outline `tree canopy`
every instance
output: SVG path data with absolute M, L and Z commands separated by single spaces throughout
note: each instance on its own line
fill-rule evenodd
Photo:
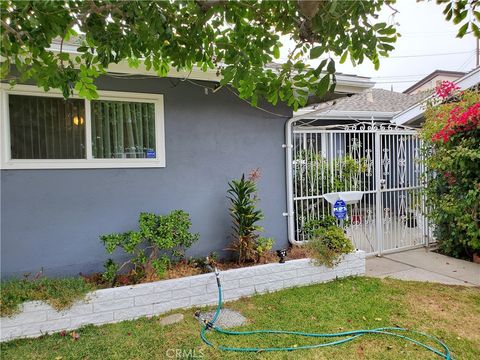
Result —
M 67 98 L 76 90 L 83 98 L 97 98 L 95 78 L 108 71 L 109 64 L 125 61 L 134 69 L 143 63 L 147 70 L 153 70 L 160 76 L 166 76 L 171 68 L 189 72 L 194 67 L 215 72 L 222 77 L 221 86 L 231 85 L 242 98 L 249 100 L 255 105 L 260 97 L 275 105 L 280 100 L 295 108 L 305 105 L 309 94 L 324 95 L 335 86 L 335 62 L 332 57 L 340 57 L 340 64 L 348 59 L 357 65 L 368 59 L 378 68 L 382 55 L 387 57 L 399 35 L 395 25 L 377 20 L 382 7 L 389 6 L 395 13 L 394 0 L 362 0 L 266 1 L 259 0 L 239 1 L 214 0 L 158 1 L 109 1 L 99 0 L 23 1 L 1 0 L 0 4 L 1 16 L 1 78 L 13 82 L 31 80 L 44 89 L 59 88 Z M 460 24 L 459 37 L 471 29 L 478 36 L 478 23 L 480 16 L 476 9 L 479 0 L 436 0 L 444 5 L 446 18 Z M 282 35 L 289 37 L 295 43 L 285 62 L 274 68 L 266 66 L 280 57 Z M 63 51 L 63 43 L 77 36 L 81 41 L 74 56 Z M 324 57 L 317 67 L 309 68 L 307 60 Z M 50 47 L 55 39 L 60 39 L 60 51 L 53 51 Z M 11 71 L 12 65 L 17 69 L 18 79 Z

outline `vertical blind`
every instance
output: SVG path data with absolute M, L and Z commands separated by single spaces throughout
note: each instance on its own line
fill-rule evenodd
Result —
M 92 120 L 92 152 L 94 158 L 154 158 L 156 154 L 155 151 L 155 109 L 154 104 L 150 103 L 95 100 L 91 102 Z
M 86 158 L 85 143 L 85 105 L 83 100 L 77 99 L 70 99 L 66 101 L 62 98 L 15 95 L 9 95 L 9 115 L 11 154 L 11 159 L 82 159 Z

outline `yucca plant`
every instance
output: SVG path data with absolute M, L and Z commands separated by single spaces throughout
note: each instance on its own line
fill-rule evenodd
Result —
M 258 222 L 263 219 L 263 215 L 262 211 L 256 208 L 257 199 L 256 192 L 256 179 L 258 176 L 258 171 L 255 171 L 246 179 L 244 173 L 240 180 L 233 180 L 229 182 L 228 197 L 231 203 L 230 212 L 232 219 L 233 240 L 227 250 L 236 252 L 238 256 L 238 263 L 243 263 L 247 261 L 255 261 L 256 257 L 256 239 L 259 237 L 258 232 L 263 231 L 262 227 L 258 225 Z

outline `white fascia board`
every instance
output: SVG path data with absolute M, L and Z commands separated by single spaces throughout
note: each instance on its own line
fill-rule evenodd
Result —
M 366 77 L 359 77 L 354 75 L 336 74 L 337 84 L 335 92 L 340 93 L 359 93 L 369 88 L 373 87 L 375 83 Z M 209 69 L 205 72 L 194 65 L 192 71 L 187 71 L 171 69 L 167 77 L 190 79 L 193 80 L 219 82 L 222 77 L 217 74 L 217 69 Z M 107 71 L 111 73 L 115 73 L 152 76 L 156 77 L 158 76 L 155 71 L 146 69 L 142 61 L 138 68 L 131 68 L 126 61 L 122 61 L 117 64 L 113 63 L 108 66 Z M 77 46 L 69 44 L 64 46 L 63 44 L 62 51 L 71 55 L 76 56 L 82 54 L 77 51 Z M 54 42 L 48 50 L 55 52 L 60 52 L 60 45 Z
M 417 120 L 423 116 L 424 108 L 424 103 L 433 97 L 433 94 L 422 101 L 399 113 L 393 117 L 392 122 L 398 125 L 403 125 L 408 124 Z M 467 89 L 480 83 L 480 67 L 477 68 L 469 73 L 453 82 L 463 90 Z
M 462 89 L 467 89 L 471 87 L 480 83 L 480 66 L 475 69 L 454 82 L 454 83 Z
M 359 77 L 354 75 L 336 74 L 337 86 L 336 91 L 338 90 L 339 91 L 338 87 L 341 86 L 348 88 L 349 87 L 357 88 L 360 87 L 364 89 L 372 88 L 375 84 L 370 78 L 363 77 Z M 350 93 L 352 92 L 347 90 L 346 92 Z
M 412 122 L 416 120 L 417 120 L 423 116 L 424 109 L 423 104 L 425 100 L 421 102 L 423 103 L 418 103 L 411 107 L 405 110 L 393 117 L 392 122 L 398 125 L 404 125 Z M 428 99 L 431 97 L 427 98 Z
M 297 120 L 304 119 L 334 120 L 350 120 L 371 121 L 373 116 L 373 120 L 381 120 L 386 121 L 391 120 L 395 113 L 396 112 L 383 112 L 361 111 L 330 111 L 325 111 L 319 112 L 313 111 L 309 112 L 305 111 L 299 111 L 294 114 L 294 116 Z

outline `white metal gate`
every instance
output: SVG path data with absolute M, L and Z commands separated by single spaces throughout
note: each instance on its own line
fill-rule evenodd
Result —
M 415 129 L 389 124 L 371 122 L 318 127 L 311 124 L 297 124 L 287 131 L 287 177 L 289 197 L 289 237 L 292 244 L 307 240 L 304 230 L 305 223 L 312 219 L 319 219 L 332 214 L 332 207 L 324 198 L 324 193 L 343 191 L 361 191 L 365 194 L 358 204 L 348 205 L 348 215 L 345 227 L 347 234 L 354 243 L 355 247 L 371 254 L 378 254 L 428 244 L 429 238 L 428 224 L 423 215 L 424 203 L 421 192 L 423 167 L 421 161 L 420 140 Z

